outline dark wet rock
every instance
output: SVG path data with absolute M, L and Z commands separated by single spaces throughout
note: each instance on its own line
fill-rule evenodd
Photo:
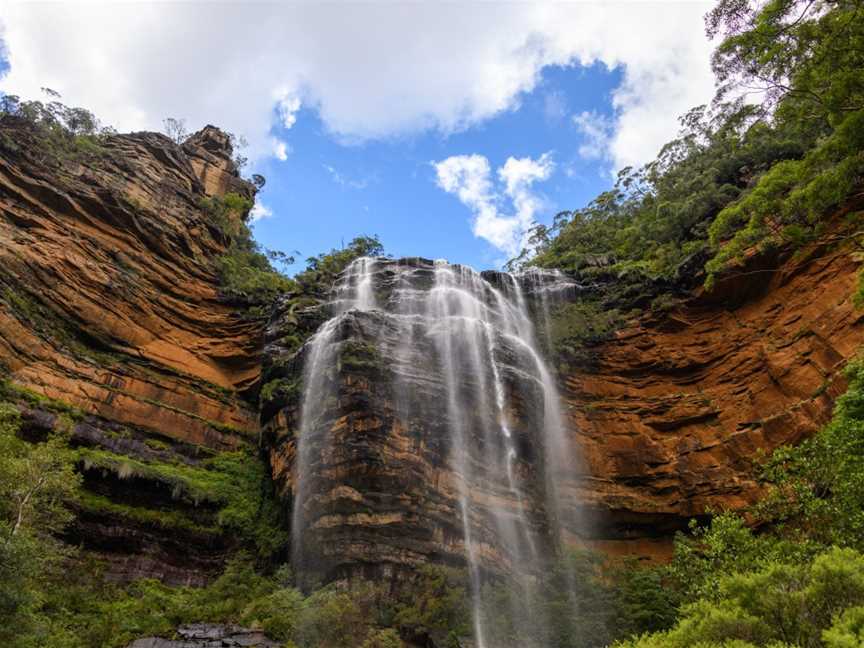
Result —
M 280 648 L 283 644 L 270 639 L 262 632 L 232 625 L 210 624 L 190 624 L 176 630 L 177 639 L 171 639 L 156 637 L 149 637 L 137 639 L 127 646 L 127 648 Z

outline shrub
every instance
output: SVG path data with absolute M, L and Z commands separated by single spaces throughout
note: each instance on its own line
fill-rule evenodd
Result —
M 731 642 L 745 642 L 737 645 L 771 646 L 819 646 L 823 635 L 841 637 L 856 629 L 861 614 L 856 611 L 864 601 L 864 556 L 851 549 L 833 548 L 817 556 L 810 564 L 791 564 L 772 561 L 755 570 L 730 574 L 719 579 L 717 592 L 710 599 L 705 598 L 685 606 L 680 620 L 673 629 L 665 633 L 618 644 L 622 647 L 645 648 L 662 645 L 671 648 L 685 648 L 700 646 L 727 646 Z M 844 620 L 838 625 L 833 624 L 836 618 Z
M 398 633 L 392 629 L 385 629 L 371 634 L 363 643 L 361 648 L 401 648 L 403 645 Z

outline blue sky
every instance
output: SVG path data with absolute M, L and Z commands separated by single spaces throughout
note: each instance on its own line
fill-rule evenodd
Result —
M 473 127 L 449 135 L 432 132 L 353 144 L 331 134 L 313 110 L 300 109 L 291 128 L 275 127 L 272 133 L 290 146 L 286 161 L 270 157 L 255 164 L 255 169 L 267 177 L 267 184 L 258 199 L 273 215 L 255 222 L 255 237 L 266 247 L 300 253 L 299 259 L 339 246 L 360 234 L 378 234 L 388 253 L 397 256 L 427 256 L 487 268 L 497 264 L 507 254 L 471 233 L 471 209 L 437 185 L 434 163 L 456 155 L 483 154 L 495 170 L 510 157 L 535 159 L 549 152 L 555 168 L 549 178 L 533 186 L 542 203 L 534 218 L 548 225 L 556 212 L 581 206 L 611 184 L 611 162 L 607 157 L 579 155 L 588 137 L 574 122 L 573 116 L 586 112 L 612 117 L 611 92 L 620 82 L 620 70 L 609 70 L 600 63 L 588 67 L 572 66 L 546 68 L 536 88 L 520 97 L 514 108 Z M 503 214 L 511 213 L 514 207 L 502 198 L 500 208 Z
M 714 89 L 702 19 L 709 0 L 611 0 L 601 3 L 440 3 L 436 2 L 326 3 L 230 3 L 4 4 L 0 27 L 5 62 L 0 62 L 0 91 L 38 99 L 42 85 L 58 90 L 67 104 L 85 106 L 119 131 L 160 130 L 164 117 L 184 118 L 190 132 L 212 123 L 249 139 L 250 172 L 260 172 L 268 179 L 257 208 L 256 237 L 265 247 L 298 253 L 299 260 L 329 250 L 361 234 L 377 234 L 390 254 L 441 257 L 483 268 L 498 266 L 518 251 L 525 232 L 534 222 L 549 223 L 556 212 L 580 207 L 611 184 L 614 169 L 648 162 L 677 131 L 679 114 L 710 99 Z

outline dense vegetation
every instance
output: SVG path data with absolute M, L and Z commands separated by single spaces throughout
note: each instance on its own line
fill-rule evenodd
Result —
M 251 317 L 260 318 L 269 315 L 269 309 L 277 296 L 296 289 L 296 284 L 283 274 L 274 268 L 271 262 L 290 263 L 294 260 L 283 253 L 266 250 L 254 239 L 246 220 L 253 205 L 253 201 L 235 193 L 228 193 L 223 198 L 212 197 L 200 200 L 200 207 L 209 217 L 215 228 L 224 236 L 228 243 L 228 249 L 215 260 L 223 295 L 234 303 L 243 306 Z
M 755 3 L 744 0 L 721 0 L 707 17 L 708 35 L 725 37 L 712 59 L 720 90 L 712 105 L 695 108 L 683 118 L 681 135 L 663 148 L 656 160 L 639 169 L 623 169 L 614 188 L 600 195 L 585 208 L 559 214 L 552 227 L 536 227 L 531 247 L 518 261 L 587 273 L 608 272 L 651 279 L 664 278 L 691 282 L 698 275 L 710 286 L 717 274 L 740 262 L 749 250 L 805 242 L 821 231 L 840 206 L 859 207 L 864 161 L 864 12 L 857 0 L 771 0 Z
M 17 96 L 8 94 L 0 95 L 0 126 L 5 121 L 16 122 L 30 125 L 34 136 L 39 138 L 39 147 L 27 147 L 30 152 L 39 155 L 39 163 L 55 167 L 66 160 L 81 161 L 100 153 L 105 138 L 115 133 L 113 128 L 103 127 L 93 113 L 84 108 L 67 106 L 59 101 L 60 94 L 48 88 L 42 88 L 49 101 L 22 100 Z M 23 149 L 22 142 L 0 130 L 0 140 L 5 148 L 14 151 Z

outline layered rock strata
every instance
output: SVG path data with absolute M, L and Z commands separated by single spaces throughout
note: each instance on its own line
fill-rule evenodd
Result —
M 71 541 L 109 559 L 109 577 L 123 580 L 145 575 L 179 583 L 203 583 L 218 570 L 232 543 L 213 526 L 214 509 L 178 498 L 166 482 L 121 468 L 116 457 L 146 465 L 201 466 L 216 453 L 242 448 L 259 438 L 257 390 L 262 362 L 274 388 L 259 410 L 271 443 L 270 464 L 289 511 L 294 505 L 296 446 L 305 357 L 288 338 L 310 336 L 328 317 L 321 309 L 294 311 L 287 301 L 277 306 L 263 349 L 262 325 L 244 318 L 220 297 L 214 262 L 229 244 L 205 202 L 233 192 L 249 199 L 255 190 L 236 173 L 227 136 L 209 126 L 180 146 L 155 133 L 108 136 L 95 151 L 55 151 L 25 123 L 7 117 L 0 121 L 0 370 L 16 390 L 28 435 L 70 426 L 74 445 L 115 459 L 81 464 L 90 498 L 69 533 Z M 808 437 L 828 420 L 834 399 L 845 387 L 840 370 L 864 342 L 862 316 L 852 303 L 860 262 L 843 238 L 832 233 L 792 257 L 764 255 L 723 279 L 712 294 L 697 290 L 669 311 L 640 314 L 557 376 L 567 432 L 581 459 L 555 485 L 568 515 L 552 515 L 541 505 L 525 514 L 538 538 L 555 523 L 569 529 L 571 537 L 619 554 L 668 555 L 671 534 L 710 509 L 742 508 L 760 496 L 753 465 L 759 454 Z M 320 550 L 320 572 L 333 579 L 355 573 L 390 574 L 428 561 L 462 565 L 466 552 L 458 494 L 463 485 L 448 458 L 445 387 L 422 374 L 435 350 L 416 343 L 409 358 L 397 362 L 397 331 L 373 309 L 346 315 L 337 332 L 342 348 L 331 374 L 338 388 L 326 403 L 327 442 L 317 447 L 312 539 Z M 513 465 L 532 502 L 541 499 L 535 420 L 540 397 L 518 388 L 505 370 L 506 417 L 520 459 Z M 479 563 L 504 571 L 512 558 L 497 545 L 487 509 L 517 510 L 513 496 L 491 487 L 478 464 L 472 518 Z M 467 429 L 483 430 L 497 417 L 491 398 L 469 413 Z M 143 513 L 163 512 L 183 524 L 163 529 Z M 386 302 L 396 272 L 383 273 L 377 288 Z M 488 272 L 484 278 L 499 288 L 503 278 Z M 431 268 L 424 260 L 408 260 L 416 269 Z
M 229 244 L 205 203 L 232 193 L 251 199 L 255 188 L 237 175 L 227 135 L 209 126 L 180 145 L 155 132 L 108 136 L 94 148 L 54 149 L 50 138 L 14 116 L 0 119 L 0 370 L 13 386 L 73 408 L 73 443 L 140 463 L 183 464 L 244 446 L 257 435 L 257 411 L 244 394 L 256 384 L 260 362 L 260 325 L 244 318 L 220 297 L 214 261 Z M 82 511 L 71 533 L 77 543 L 110 558 L 109 576 L 124 579 L 146 574 L 172 582 L 202 582 L 220 563 L 224 540 L 168 529 L 120 515 L 115 505 L 149 507 L 151 511 L 186 514 L 169 485 L 142 478 L 123 478 L 103 465 L 82 467 L 88 492 L 106 498 L 97 509 Z M 23 399 L 29 410 L 24 419 L 46 422 L 59 410 L 48 401 L 38 403 Z
M 814 244 L 790 257 L 754 256 L 746 266 L 729 273 L 711 293 L 699 289 L 685 302 L 662 314 L 649 314 L 632 321 L 609 340 L 590 349 L 590 362 L 562 377 L 570 432 L 581 448 L 587 475 L 572 496 L 595 521 L 593 539 L 608 552 L 668 556 L 674 531 L 686 528 L 688 519 L 711 510 L 739 510 L 754 502 L 761 492 L 756 466 L 760 457 L 785 444 L 795 444 L 813 434 L 829 420 L 834 400 L 846 387 L 841 369 L 864 344 L 864 312 L 853 303 L 861 262 L 847 241 L 840 245 Z M 826 241 L 844 240 L 836 231 L 825 236 Z

